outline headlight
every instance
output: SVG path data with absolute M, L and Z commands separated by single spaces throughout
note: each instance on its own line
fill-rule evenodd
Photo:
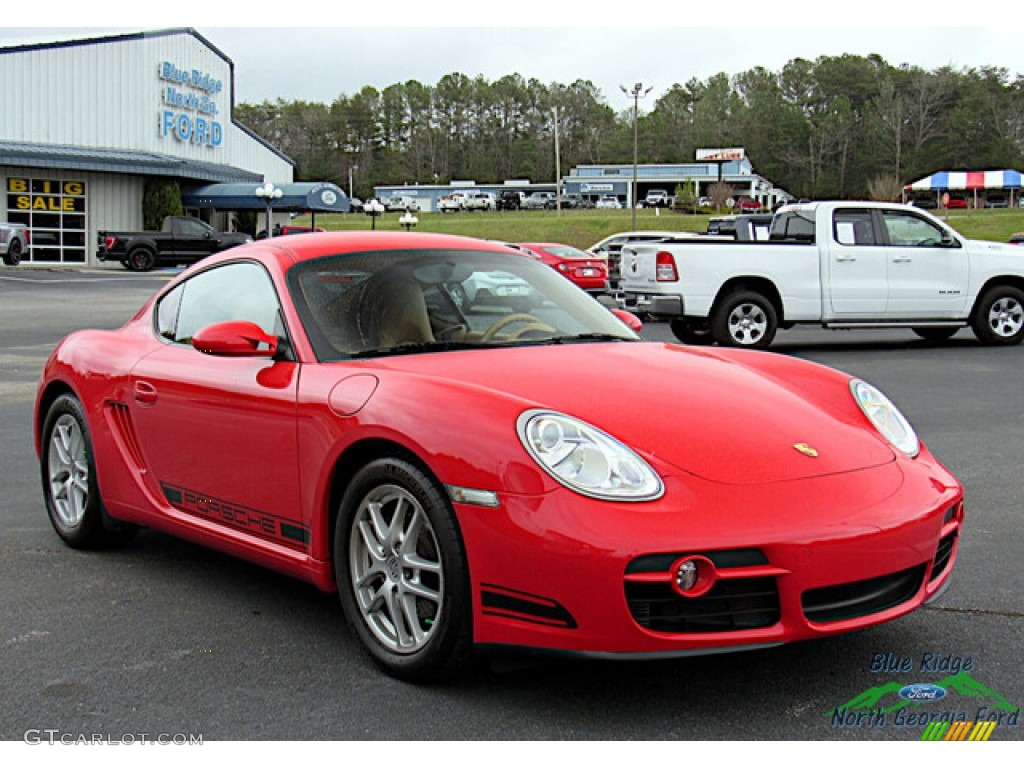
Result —
M 517 422 L 517 430 L 524 447 L 543 469 L 568 488 L 586 496 L 606 500 L 643 501 L 656 499 L 662 495 L 664 489 L 660 478 L 643 459 L 616 439 L 588 424 L 560 413 L 532 410 L 522 413 Z
M 853 379 L 850 383 L 851 392 L 859 407 L 879 432 L 898 449 L 912 457 L 916 456 L 920 450 L 920 443 L 914 429 L 903 415 L 883 393 L 871 385 L 859 379 Z

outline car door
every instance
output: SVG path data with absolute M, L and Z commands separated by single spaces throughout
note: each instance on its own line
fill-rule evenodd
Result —
M 182 259 L 197 260 L 209 255 L 214 251 L 213 240 L 213 231 L 208 225 L 198 219 L 180 218 L 174 221 L 174 256 Z
M 936 223 L 912 211 L 886 209 L 881 212 L 886 237 L 889 266 L 887 313 L 889 317 L 901 319 L 955 319 L 964 317 L 968 290 L 969 266 L 965 252 L 959 241 Z
M 870 209 L 841 208 L 834 211 L 831 224 L 831 238 L 821 246 L 827 249 L 827 290 L 831 319 L 870 319 L 884 316 L 887 300 L 887 250 L 876 231 L 876 222 Z
M 309 542 L 308 529 L 300 518 L 296 425 L 298 363 L 261 357 L 224 357 L 205 354 L 192 347 L 189 340 L 201 328 L 215 322 L 248 319 L 275 336 L 283 334 L 278 300 L 271 279 L 262 266 L 252 262 L 233 262 L 196 274 L 162 299 L 156 311 L 156 331 L 167 342 L 137 363 L 131 374 L 133 420 L 145 464 L 169 504 L 181 512 L 294 549 L 304 550 Z

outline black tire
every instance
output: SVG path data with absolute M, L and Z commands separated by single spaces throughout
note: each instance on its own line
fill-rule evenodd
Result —
M 4 263 L 9 266 L 16 266 L 20 264 L 23 250 L 21 241 L 17 239 L 13 239 L 9 244 L 8 251 L 4 257 Z
M 136 248 L 127 254 L 126 265 L 129 270 L 139 272 L 144 272 L 152 270 L 155 265 L 156 259 L 155 255 L 149 248 Z
M 390 675 L 413 683 L 453 677 L 466 670 L 473 658 L 472 631 L 472 605 L 466 556 L 454 512 L 441 486 L 417 466 L 398 458 L 377 459 L 359 470 L 347 488 L 339 508 L 334 540 L 334 566 L 338 590 L 346 621 L 372 659 Z
M 987 291 L 976 304 L 971 322 L 974 333 L 983 344 L 1003 346 L 1019 344 L 1024 338 L 1024 292 L 1012 286 L 996 286 Z
M 692 345 L 708 345 L 714 342 L 709 329 L 706 325 L 702 327 L 695 326 L 684 318 L 672 318 L 669 323 L 671 330 L 678 340 L 685 344 Z
M 741 290 L 727 296 L 714 312 L 711 323 L 711 334 L 715 341 L 725 346 L 761 349 L 769 347 L 774 338 L 778 328 L 777 314 L 773 303 L 756 291 Z
M 939 342 L 947 340 L 953 336 L 960 330 L 959 327 L 917 327 L 912 329 L 915 334 L 926 341 Z
M 66 394 L 57 398 L 48 410 L 43 427 L 42 438 L 41 476 L 45 502 L 50 522 L 59 536 L 71 547 L 82 549 L 92 549 L 124 543 L 138 531 L 135 526 L 116 521 L 106 513 L 99 491 L 89 428 L 81 405 L 75 397 Z

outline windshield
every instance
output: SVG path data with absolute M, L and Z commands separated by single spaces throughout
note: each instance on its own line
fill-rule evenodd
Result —
M 458 349 L 611 340 L 635 341 L 639 338 L 607 309 L 548 266 L 519 254 L 458 250 L 415 250 L 407 251 L 378 251 L 330 256 L 297 264 L 288 271 L 288 287 L 320 361 L 361 357 Z

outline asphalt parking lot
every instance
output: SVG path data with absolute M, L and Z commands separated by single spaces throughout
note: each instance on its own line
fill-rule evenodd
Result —
M 938 346 L 901 331 L 837 332 L 808 329 L 781 332 L 773 353 L 795 355 L 840 368 L 880 386 L 902 409 L 924 440 L 967 487 L 967 518 L 952 586 L 938 602 L 896 622 L 838 638 L 755 652 L 656 662 L 603 662 L 499 658 L 464 680 L 436 687 L 415 687 L 384 677 L 366 660 L 347 633 L 336 599 L 299 582 L 156 533 L 143 532 L 125 549 L 101 553 L 76 552 L 62 545 L 46 519 L 30 429 L 35 383 L 52 346 L 72 329 L 120 326 L 167 278 L 167 274 L 133 275 L 118 270 L 82 272 L 0 268 L 0 472 L 5 493 L 0 496 L 0 615 L 4 692 L 0 700 L 0 740 L 24 741 L 26 732 L 52 730 L 62 734 L 199 734 L 206 740 L 554 740 L 919 740 L 931 720 L 996 720 L 991 740 L 1021 740 L 1024 729 L 1012 712 L 1024 702 L 1024 568 L 1024 471 L 1024 348 L 982 348 L 967 330 Z M 944 700 L 887 712 L 863 704 L 895 686 L 946 682 Z M 649 323 L 643 333 L 651 340 L 673 341 L 665 324 Z

